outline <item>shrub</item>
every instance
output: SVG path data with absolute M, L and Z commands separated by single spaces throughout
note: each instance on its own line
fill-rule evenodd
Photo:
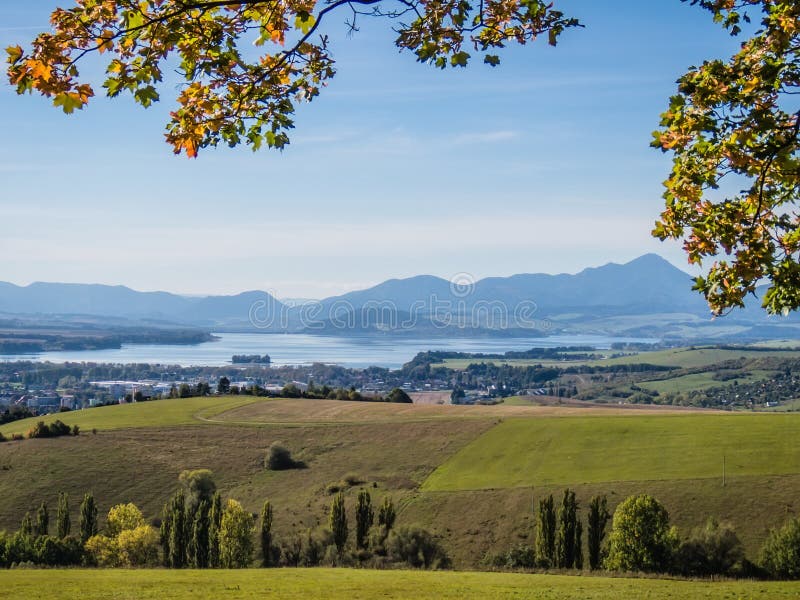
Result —
M 7 439 L 1 432 L 0 435 L 0 443 L 7 441 Z
M 117 546 L 116 539 L 101 535 L 94 535 L 87 540 L 84 545 L 85 550 L 92 563 L 101 567 L 114 567 L 119 566 L 120 562 L 119 557 L 119 550 Z
M 403 562 L 414 568 L 441 569 L 450 567 L 450 560 L 443 548 L 432 534 L 426 530 L 415 526 L 410 527 L 399 527 L 391 532 L 386 541 L 386 548 L 389 558 L 394 562 Z
M 61 539 L 51 536 L 42 536 L 35 538 L 34 544 L 35 560 L 37 564 L 49 566 L 62 566 L 79 565 L 82 561 L 83 550 L 79 540 L 74 537 L 68 537 Z
M 80 428 L 78 425 L 74 425 L 72 428 L 72 435 L 74 436 L 78 436 L 80 433 Z
M 295 462 L 291 456 L 290 451 L 279 442 L 273 442 L 268 448 L 265 459 L 265 468 L 272 471 L 293 469 L 298 467 L 299 463 Z
M 11 441 L 20 441 L 24 439 L 24 438 L 23 434 L 19 433 L 12 433 L 11 439 L 13 440 Z
M 58 436 L 70 435 L 72 429 L 60 420 L 57 420 L 47 426 L 44 421 L 37 422 L 36 425 L 29 430 L 28 435 L 29 439 L 39 438 L 60 437 Z
M 282 566 L 291 567 L 296 567 L 300 566 L 303 556 L 303 541 L 300 535 L 296 534 L 286 538 L 282 539 L 280 543 L 280 562 Z
M 528 545 L 521 544 L 509 550 L 505 557 L 505 565 L 510 568 L 524 568 L 529 569 L 535 567 L 535 553 L 534 548 Z
M 151 526 L 142 524 L 133 529 L 126 529 L 121 531 L 116 539 L 119 561 L 120 565 L 133 567 L 142 566 L 156 566 L 159 561 L 159 533 Z
M 729 574 L 744 560 L 744 554 L 741 542 L 732 527 L 727 524 L 721 525 L 713 519 L 709 519 L 705 527 L 695 529 L 687 540 L 681 544 L 676 554 L 675 568 L 681 573 L 687 575 L 720 575 Z
M 364 483 L 363 479 L 358 475 L 354 473 L 347 473 L 343 478 L 343 483 L 350 487 L 356 486 Z
M 643 494 L 629 497 L 618 506 L 614 514 L 608 556 L 606 560 L 606 567 L 611 570 L 655 572 L 669 570 L 673 552 L 677 544 L 677 535 L 669 526 L 669 514 L 662 504 L 650 496 Z
M 760 561 L 762 567 L 773 577 L 783 579 L 800 579 L 800 518 L 794 518 L 778 530 L 773 529 L 761 550 Z
M 399 388 L 394 388 L 386 397 L 386 402 L 397 403 L 413 403 L 412 398 L 403 390 Z

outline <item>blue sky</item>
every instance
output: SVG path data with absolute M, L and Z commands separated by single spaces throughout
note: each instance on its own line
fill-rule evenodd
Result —
M 587 28 L 565 33 L 557 49 L 541 44 L 504 51 L 502 65 L 494 70 L 477 62 L 469 68 L 443 72 L 415 62 L 411 53 L 398 53 L 387 21 L 361 21 L 361 31 L 348 38 L 341 14 L 328 25 L 339 74 L 316 101 L 299 107 L 291 146 L 283 152 L 218 149 L 203 152 L 197 160 L 174 157 L 163 139 L 163 128 L 174 101 L 174 87 L 164 88 L 160 105 L 145 111 L 128 100 L 96 98 L 85 111 L 67 117 L 39 97 L 18 97 L 5 81 L 0 85 L 0 215 L 0 279 L 24 285 L 33 281 L 95 282 L 188 293 L 231 293 L 251 289 L 271 290 L 281 297 L 321 297 L 395 278 L 429 272 L 447 278 L 462 271 L 480 277 L 529 272 L 576 272 L 585 267 L 630 260 L 646 252 L 658 252 L 683 269 L 687 264 L 679 247 L 652 240 L 649 233 L 661 207 L 661 184 L 670 169 L 669 159 L 648 145 L 678 78 L 690 65 L 731 53 L 737 45 L 704 12 L 676 0 L 565 0 L 555 3 L 584 22 Z M 50 9 L 69 0 L 0 1 L 0 43 L 23 43 L 46 26 Z

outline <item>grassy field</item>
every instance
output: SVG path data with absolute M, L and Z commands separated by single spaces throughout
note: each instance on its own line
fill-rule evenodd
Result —
M 353 402 L 330 400 L 300 400 L 278 399 L 247 404 L 217 414 L 207 420 L 215 423 L 260 425 L 277 424 L 313 425 L 348 424 L 365 424 L 418 422 L 434 420 L 493 419 L 516 417 L 536 417 L 582 415 L 592 409 L 578 404 L 571 406 L 495 405 L 491 406 L 473 405 L 429 405 Z M 642 406 L 634 408 L 608 407 L 602 414 L 627 414 L 632 411 L 647 414 L 650 408 Z M 686 412 L 686 409 L 670 407 L 667 411 L 677 413 Z
M 178 399 L 99 407 L 21 420 L 0 426 L 0 432 L 7 437 L 16 432 L 25 434 L 37 421 L 43 420 L 47 423 L 60 419 L 71 426 L 78 425 L 85 434 L 94 428 L 106 430 L 147 427 L 158 427 L 199 424 L 198 416 L 212 416 L 217 413 L 254 402 L 257 398 L 242 396 L 227 396 Z
M 594 366 L 632 364 L 639 364 L 643 363 L 684 368 L 703 367 L 738 358 L 764 358 L 768 357 L 791 358 L 800 358 L 800 351 L 784 350 L 777 348 L 773 350 L 734 350 L 709 347 L 696 347 L 694 348 L 679 348 L 626 355 L 622 357 L 594 360 L 563 361 L 518 359 L 507 360 L 495 359 L 449 359 L 432 367 L 445 366 L 455 369 L 463 369 L 470 364 L 474 363 L 489 362 L 519 366 L 541 365 L 548 366 L 568 366 L 589 365 Z
M 80 598 L 84 600 L 145 600 L 211 598 L 231 599 L 280 598 L 328 598 L 332 599 L 403 598 L 471 599 L 504 598 L 563 600 L 579 598 L 585 600 L 607 600 L 623 598 L 646 598 L 653 600 L 696 598 L 715 600 L 747 598 L 752 599 L 776 600 L 800 598 L 800 582 L 703 582 L 645 579 L 631 579 L 502 573 L 387 571 L 344 569 L 290 569 L 268 570 L 251 569 L 238 571 L 91 570 L 12 571 L 3 576 L 2 592 L 10 598 L 39 598 L 43 599 Z
M 637 384 L 641 387 L 661 393 L 673 392 L 678 393 L 693 390 L 702 390 L 716 387 L 731 386 L 735 381 L 741 384 L 746 384 L 764 380 L 773 376 L 776 372 L 763 370 L 753 370 L 748 375 L 725 381 L 714 379 L 714 372 L 696 373 L 662 380 L 641 382 Z
M 790 474 L 800 473 L 800 447 L 797 443 L 800 415 L 702 415 L 682 416 L 592 417 L 525 419 L 508 420 L 487 432 L 439 467 L 423 485 L 425 491 L 447 491 L 559 484 L 630 481 L 696 479 L 722 476 L 722 456 L 726 456 L 726 471 L 729 476 Z

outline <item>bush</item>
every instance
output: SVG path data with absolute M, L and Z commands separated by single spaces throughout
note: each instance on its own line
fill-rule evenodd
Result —
M 343 483 L 350 487 L 356 486 L 364 483 L 363 479 L 358 475 L 354 473 L 347 473 L 343 478 Z
M 606 567 L 611 570 L 626 571 L 663 572 L 669 570 L 674 549 L 677 545 L 677 535 L 669 526 L 669 514 L 662 504 L 650 496 L 643 494 L 629 497 L 618 506 L 614 514 Z
M 779 530 L 773 529 L 761 550 L 760 561 L 761 565 L 771 577 L 783 579 L 800 579 L 800 518 L 794 518 Z
M 280 543 L 280 565 L 287 567 L 296 567 L 300 566 L 303 556 L 303 541 L 300 535 L 296 534 L 286 538 L 282 539 Z
M 24 438 L 23 434 L 19 433 L 12 433 L 11 439 L 13 440 L 11 441 L 20 441 L 24 439 Z
M 61 539 L 51 536 L 41 536 L 35 539 L 34 548 L 37 564 L 49 566 L 63 566 L 80 565 L 83 557 L 83 549 L 79 541 L 76 537 L 70 536 Z
M 87 540 L 84 546 L 86 552 L 91 563 L 101 567 L 116 567 L 120 565 L 119 554 L 119 550 L 115 539 L 102 535 L 94 535 Z
M 530 569 L 535 566 L 535 553 L 534 548 L 528 545 L 520 544 L 508 552 L 505 558 L 505 565 L 510 568 L 518 569 L 521 568 Z
M 443 548 L 432 534 L 426 530 L 415 526 L 410 527 L 401 527 L 391 531 L 386 541 L 387 556 L 394 562 L 403 562 L 414 568 L 441 569 L 450 567 L 450 560 Z
M 265 459 L 265 468 L 274 471 L 291 469 L 300 467 L 302 464 L 295 461 L 292 457 L 290 451 L 279 442 L 273 442 L 268 448 Z
M 737 566 L 740 566 L 744 558 L 744 554 L 741 542 L 732 527 L 727 524 L 721 525 L 713 519 L 709 519 L 705 527 L 694 530 L 688 539 L 681 544 L 676 554 L 675 566 L 677 571 L 685 575 L 720 575 L 731 574 Z
M 142 524 L 133 529 L 122 530 L 117 537 L 116 542 L 120 565 L 135 567 L 149 567 L 159 565 L 159 548 L 160 544 L 159 533 L 151 526 Z
M 403 390 L 399 388 L 394 388 L 386 397 L 386 401 L 392 403 L 413 403 L 412 398 Z
M 71 434 L 72 430 L 69 426 L 58 419 L 49 425 L 46 425 L 44 421 L 37 422 L 36 425 L 29 430 L 28 435 L 28 439 L 57 437 Z

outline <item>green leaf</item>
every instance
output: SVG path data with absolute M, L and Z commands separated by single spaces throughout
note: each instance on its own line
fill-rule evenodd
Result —
M 468 53 L 462 51 L 455 54 L 451 57 L 451 64 L 453 67 L 458 66 L 462 67 L 466 67 L 470 56 Z
M 491 55 L 487 54 L 484 58 L 484 63 L 494 67 L 500 64 L 500 60 L 499 56 L 495 55 Z
M 316 21 L 315 17 L 306 12 L 298 12 L 295 21 L 295 28 L 301 30 L 303 34 L 307 34 L 311 29 L 314 25 Z
M 10 64 L 14 64 L 20 60 L 23 54 L 23 49 L 19 46 L 10 46 L 6 48 L 6 52 L 8 56 L 7 61 Z
M 55 96 L 52 104 L 57 107 L 60 106 L 65 114 L 72 114 L 77 109 L 82 108 L 83 104 L 80 99 L 67 93 L 62 93 Z
M 134 97 L 136 101 L 146 108 L 150 106 L 154 102 L 159 100 L 159 95 L 153 86 L 147 86 L 134 91 Z

